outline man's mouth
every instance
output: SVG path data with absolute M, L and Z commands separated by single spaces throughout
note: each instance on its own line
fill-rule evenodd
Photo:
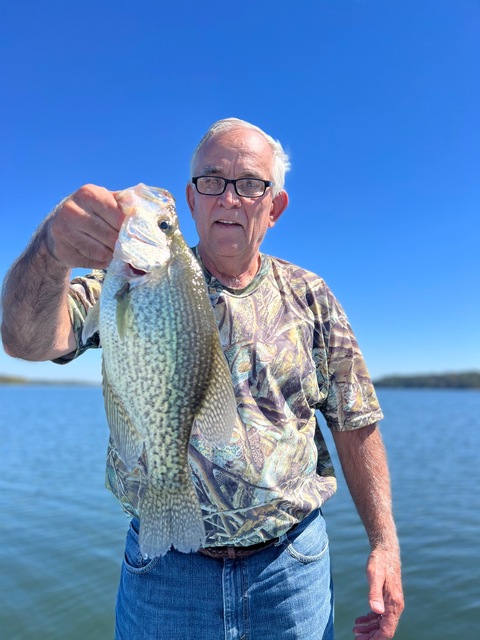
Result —
M 240 226 L 237 222 L 230 220 L 223 220 L 221 219 L 216 221 L 216 224 L 218 224 L 230 226 Z

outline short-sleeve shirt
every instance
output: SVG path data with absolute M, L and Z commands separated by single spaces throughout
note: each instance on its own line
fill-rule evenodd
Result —
M 317 409 L 322 413 L 329 428 L 342 431 L 360 428 L 378 422 L 383 416 L 365 362 L 344 311 L 322 278 L 284 260 L 262 254 L 260 271 L 245 289 L 233 290 L 223 285 L 204 268 L 208 291 L 219 332 L 221 344 L 231 372 L 237 403 L 238 416 L 230 443 L 222 448 L 213 448 L 198 430 L 192 432 L 189 454 L 190 469 L 203 512 L 208 545 L 251 545 L 277 537 L 322 504 L 335 493 L 336 483 L 332 462 L 316 416 Z M 129 514 L 135 517 L 147 482 L 147 468 L 142 457 L 134 471 L 128 472 L 110 438 L 107 456 L 106 484 Z M 103 272 L 93 272 L 90 276 L 74 279 L 71 284 L 70 307 L 78 347 L 77 352 L 57 361 L 66 362 L 90 347 L 101 345 L 101 334 L 84 345 L 81 341 L 81 330 L 86 312 L 100 295 Z

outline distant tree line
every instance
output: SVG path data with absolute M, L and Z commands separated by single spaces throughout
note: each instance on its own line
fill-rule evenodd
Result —
M 28 382 L 25 378 L 14 376 L 0 375 L 0 384 L 27 384 Z
M 395 375 L 383 377 L 374 381 L 376 387 L 404 388 L 472 389 L 480 389 L 480 372 L 465 372 L 463 373 L 429 374 L 415 375 Z M 72 381 L 32 380 L 25 378 L 16 376 L 0 375 L 0 384 L 9 385 L 27 385 L 31 384 L 38 385 L 53 385 L 57 384 L 66 385 L 92 385 L 96 386 L 96 383 L 90 383 L 82 381 Z
M 48 386 L 62 385 L 63 386 L 97 386 L 99 384 L 80 380 L 60 380 L 38 379 L 31 379 L 18 376 L 0 375 L 0 385 L 25 385 Z
M 383 377 L 375 381 L 376 387 L 407 388 L 427 388 L 450 389 L 480 389 L 480 372 L 465 372 L 461 373 L 430 374 L 414 375 L 395 375 Z

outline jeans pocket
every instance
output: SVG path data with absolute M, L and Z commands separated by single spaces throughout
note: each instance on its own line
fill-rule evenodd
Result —
M 125 568 L 131 573 L 138 574 L 143 574 L 147 573 L 156 566 L 160 558 L 144 558 L 140 552 L 139 543 L 139 525 L 138 520 L 134 519 L 131 522 L 127 535 L 125 548 L 124 561 Z
M 311 516 L 311 520 L 306 527 L 303 527 L 301 522 L 298 528 L 287 534 L 285 542 L 287 550 L 291 557 L 304 564 L 311 563 L 322 559 L 328 553 L 329 543 L 324 519 L 319 511 Z

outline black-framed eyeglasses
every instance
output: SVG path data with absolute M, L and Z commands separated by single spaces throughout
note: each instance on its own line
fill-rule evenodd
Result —
M 217 176 L 198 176 L 191 179 L 199 194 L 206 195 L 217 196 L 223 194 L 226 188 L 227 184 L 233 184 L 236 192 L 238 196 L 253 198 L 259 197 L 263 195 L 268 187 L 272 186 L 275 182 L 253 178 L 227 179 Z

